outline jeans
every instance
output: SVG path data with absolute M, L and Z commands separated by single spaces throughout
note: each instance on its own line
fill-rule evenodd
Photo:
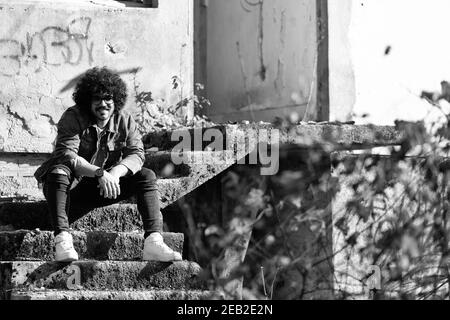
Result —
M 145 237 L 154 232 L 162 232 L 163 220 L 159 205 L 159 195 L 157 187 L 157 179 L 155 174 L 152 170 L 145 168 L 131 176 L 122 177 L 120 180 L 120 186 L 121 194 L 115 199 L 108 199 L 100 195 L 98 186 L 98 182 L 96 178 L 84 177 L 71 191 L 71 186 L 74 179 L 73 174 L 68 167 L 61 165 L 57 165 L 49 170 L 45 178 L 43 188 L 44 194 L 47 202 L 53 228 L 56 235 L 63 231 L 69 231 L 69 221 L 75 221 L 91 211 L 92 209 L 110 205 L 127 199 L 132 196 L 136 196 L 138 210 L 142 218 L 143 226 L 145 233 Z M 61 169 L 67 174 L 52 173 L 55 169 Z

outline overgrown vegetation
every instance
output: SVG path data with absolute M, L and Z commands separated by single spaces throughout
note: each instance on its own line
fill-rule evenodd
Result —
M 204 279 L 209 281 L 211 288 L 224 290 L 230 297 L 264 299 L 357 299 L 362 298 L 385 299 L 450 299 L 449 250 L 449 175 L 450 161 L 445 159 L 450 149 L 449 116 L 441 109 L 439 101 L 448 97 L 445 85 L 441 94 L 425 93 L 421 96 L 442 112 L 442 118 L 432 124 L 397 122 L 395 127 L 404 137 L 402 144 L 389 149 L 388 155 L 382 156 L 365 153 L 359 155 L 341 150 L 337 145 L 330 151 L 328 138 L 308 150 L 294 145 L 284 146 L 281 151 L 279 173 L 274 176 L 260 177 L 258 166 L 236 166 L 223 175 L 221 196 L 199 209 L 199 204 L 191 201 L 180 202 L 184 212 L 190 212 L 187 233 L 192 245 L 191 254 L 205 269 Z M 197 112 L 210 104 L 198 94 L 184 99 L 174 105 L 168 105 L 162 100 L 154 101 L 150 92 L 140 92 L 136 84 L 136 103 L 141 112 L 138 121 L 145 131 L 171 129 L 208 123 L 206 117 L 196 116 L 191 122 L 185 117 L 187 105 L 194 104 Z M 291 120 L 277 121 L 277 126 L 284 131 L 297 124 Z M 175 76 L 172 81 L 174 91 L 181 84 Z M 220 217 L 212 215 L 220 207 L 222 213 Z M 203 89 L 197 86 L 197 93 Z
M 199 250 L 199 261 L 206 270 L 205 278 L 210 280 L 212 290 L 220 288 L 232 296 L 259 299 L 450 299 L 449 250 L 449 176 L 447 172 L 450 163 L 446 158 L 450 147 L 448 114 L 442 113 L 442 119 L 429 126 L 422 122 L 417 123 L 397 122 L 395 127 L 404 137 L 400 146 L 389 148 L 389 155 L 356 154 L 342 150 L 336 145 L 332 153 L 328 146 L 334 141 L 326 141 L 326 149 L 319 144 L 309 149 L 302 149 L 294 145 L 285 146 L 281 151 L 279 173 L 275 176 L 262 177 L 255 166 L 236 166 L 224 175 L 222 183 L 222 220 L 199 218 L 196 239 Z M 298 124 L 283 121 L 284 129 Z M 242 278 L 244 286 L 243 291 L 238 290 Z M 435 101 L 433 105 L 439 109 L 439 103 Z
M 135 117 L 142 135 L 152 131 L 169 130 L 202 125 L 206 126 L 214 124 L 204 114 L 206 108 L 210 106 L 210 101 L 203 96 L 204 88 L 203 84 L 195 84 L 195 92 L 191 96 L 185 97 L 181 94 L 180 99 L 177 103 L 171 104 L 163 98 L 154 99 L 152 92 L 140 90 L 140 85 L 134 80 L 134 97 L 137 108 Z M 177 76 L 173 76 L 171 80 L 172 85 L 172 89 L 175 93 L 179 89 L 182 80 Z M 188 108 L 194 108 L 194 114 L 192 118 L 188 118 Z

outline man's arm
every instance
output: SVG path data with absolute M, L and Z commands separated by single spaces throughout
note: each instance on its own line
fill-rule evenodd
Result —
M 90 163 L 82 157 L 79 156 L 76 158 L 75 171 L 78 176 L 89 177 L 95 177 L 95 172 L 100 168 Z
M 126 145 L 123 149 L 123 158 L 119 164 L 110 171 L 116 174 L 121 174 L 125 175 L 129 173 L 134 174 L 142 169 L 145 160 L 144 149 L 141 135 L 139 133 L 136 123 L 132 117 L 133 116 L 129 116 L 127 126 L 128 132 L 127 136 Z M 125 172 L 124 166 L 127 170 Z
M 129 171 L 125 166 L 119 165 L 109 172 L 105 171 L 103 176 L 98 179 L 100 191 L 100 195 L 109 198 L 116 199 L 121 193 L 119 180 L 123 173 Z M 96 177 L 95 173 L 100 168 L 90 163 L 82 157 L 77 157 L 75 167 L 75 171 L 78 175 L 88 177 Z
M 82 157 L 78 156 L 76 160 L 75 171 L 79 176 L 91 177 L 95 177 L 95 172 L 100 168 L 90 163 Z M 118 165 L 108 171 L 110 172 L 109 173 L 119 178 L 123 177 L 129 173 L 129 169 L 126 166 L 122 165 Z
M 134 120 L 129 114 L 127 125 L 127 132 L 126 145 L 122 151 L 122 158 L 121 162 L 109 170 L 109 172 L 105 172 L 105 177 L 108 181 L 110 175 L 117 184 L 111 185 L 111 193 L 108 192 L 108 184 L 106 183 L 102 187 L 103 178 L 99 180 L 101 193 L 112 194 L 115 199 L 120 193 L 120 188 L 119 181 L 121 177 L 131 174 L 133 175 L 137 172 L 141 170 L 144 162 L 144 150 L 142 140 Z
M 124 165 L 120 164 L 112 168 L 109 172 L 111 174 L 119 178 L 126 176 L 132 172 Z
M 55 145 L 55 149 L 53 155 L 56 160 L 55 163 L 58 164 L 63 164 L 70 168 L 73 172 L 74 171 L 80 143 L 80 125 L 75 111 L 69 108 L 63 115 L 58 123 L 57 127 L 57 131 L 58 131 Z

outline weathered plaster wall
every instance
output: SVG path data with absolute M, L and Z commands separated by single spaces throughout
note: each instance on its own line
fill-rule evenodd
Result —
M 0 152 L 50 152 L 56 133 L 55 126 L 64 110 L 73 104 L 71 96 L 76 78 L 90 67 L 106 65 L 121 72 L 129 87 L 128 107 L 133 108 L 135 95 L 134 84 L 140 85 L 138 91 L 151 91 L 153 99 L 164 99 L 169 103 L 175 103 L 193 93 L 193 13 L 192 0 L 182 0 L 160 1 L 159 8 L 120 8 L 64 1 L 51 2 L 41 1 L 30 1 L 12 2 L 3 0 L 0 4 Z M 172 76 L 179 76 L 182 84 L 174 90 L 172 84 Z
M 336 120 L 344 122 L 352 119 L 352 113 L 355 102 L 354 74 L 351 56 L 351 51 L 350 44 L 348 40 L 348 35 L 351 18 L 351 12 L 352 1 L 340 1 L 328 0 L 328 7 L 329 41 L 329 75 L 330 115 L 332 121 Z
M 433 108 L 419 98 L 422 90 L 438 91 L 442 80 L 450 80 L 450 45 L 446 38 L 448 26 L 448 13 L 450 9 L 450 2 L 446 0 L 425 1 L 421 0 L 329 0 L 330 78 L 330 120 L 350 120 L 353 112 L 359 115 L 367 113 L 368 117 L 364 119 L 354 118 L 360 123 L 365 122 L 392 125 L 396 118 L 414 121 L 425 118 L 432 119 L 436 116 L 430 113 Z
M 234 120 L 272 120 L 277 116 L 287 115 L 295 111 L 302 115 L 308 104 L 314 109 L 316 98 L 316 72 L 317 58 L 316 23 L 316 1 L 308 0 L 272 0 L 268 1 L 244 0 L 210 0 L 206 9 L 207 21 L 207 63 L 207 92 L 212 104 L 209 114 L 213 120 L 219 121 Z

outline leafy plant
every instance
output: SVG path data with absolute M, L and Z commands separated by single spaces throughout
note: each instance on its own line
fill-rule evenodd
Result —
M 442 111 L 443 118 L 427 126 L 424 122 L 413 123 L 397 121 L 396 128 L 403 138 L 399 146 L 390 148 L 390 155 L 382 156 L 369 153 L 358 155 L 343 150 L 326 136 L 313 149 L 303 149 L 293 144 L 281 151 L 279 174 L 263 178 L 255 166 L 236 166 L 222 177 L 222 211 L 224 223 L 206 221 L 204 228 L 197 230 L 203 243 L 200 262 L 205 269 L 205 278 L 210 280 L 212 288 L 224 290 L 229 296 L 262 299 L 368 299 L 450 299 L 449 250 L 449 177 L 450 161 L 446 159 L 449 149 L 449 117 Z M 379 284 L 373 283 L 373 267 L 380 270 Z M 295 125 L 288 120 L 282 122 L 284 131 Z M 431 101 L 438 109 L 440 103 Z M 330 143 L 335 146 L 330 152 Z
M 202 84 L 195 84 L 195 94 L 186 98 L 181 97 L 177 103 L 171 104 L 162 98 L 154 99 L 152 92 L 140 90 L 140 86 L 134 78 L 134 93 L 136 108 L 136 122 L 138 123 L 140 132 L 144 135 L 152 131 L 168 130 L 172 130 L 184 127 L 188 127 L 206 125 L 212 125 L 213 123 L 206 116 L 202 115 L 204 109 L 210 106 L 209 100 L 202 95 L 204 88 Z M 176 91 L 181 85 L 181 80 L 177 75 L 172 78 L 172 90 Z M 194 114 L 192 118 L 188 120 L 188 108 L 194 107 Z

